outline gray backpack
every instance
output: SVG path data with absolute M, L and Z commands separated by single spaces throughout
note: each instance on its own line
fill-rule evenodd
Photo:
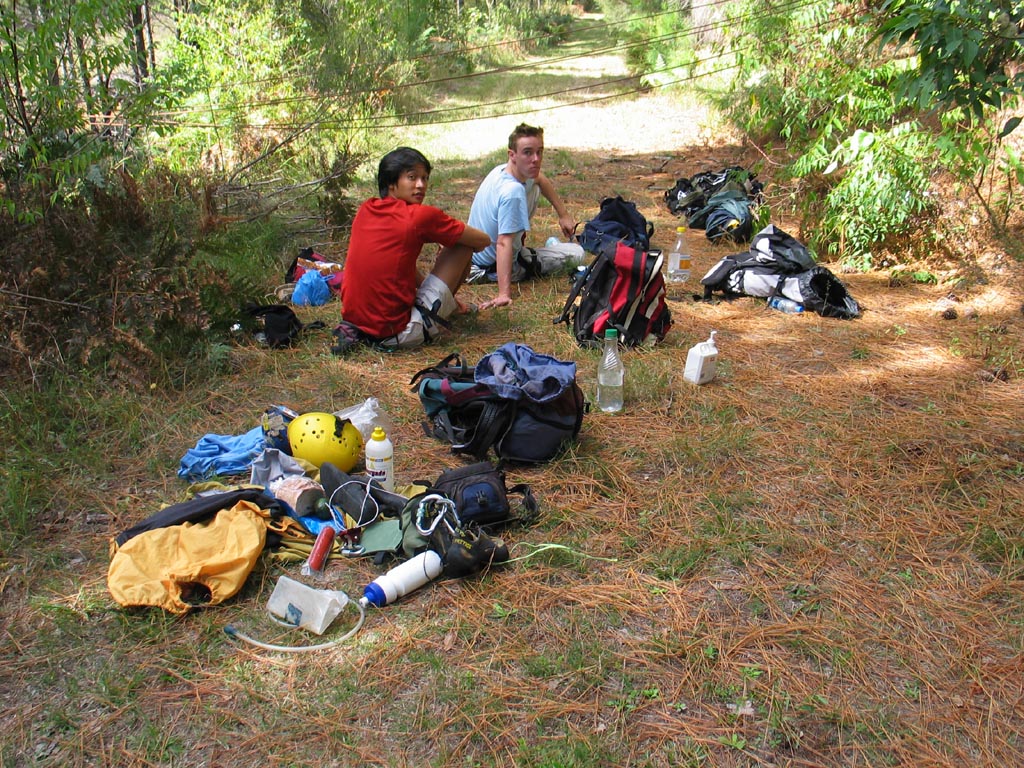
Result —
M 794 238 L 772 224 L 756 235 L 748 251 L 723 258 L 701 279 L 704 290 L 704 300 L 710 301 L 714 291 L 720 291 L 728 297 L 744 295 L 769 299 L 780 295 L 802 304 L 806 310 L 828 317 L 852 319 L 860 315 L 859 305 L 846 288 L 828 269 L 817 265 L 806 247 Z

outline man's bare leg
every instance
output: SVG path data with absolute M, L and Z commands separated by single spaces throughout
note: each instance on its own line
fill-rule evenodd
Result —
M 452 246 L 443 247 L 438 253 L 431 273 L 439 278 L 447 285 L 453 296 L 455 296 L 464 283 L 470 270 L 473 252 L 469 246 L 458 244 Z M 462 304 L 456 299 L 457 303 Z

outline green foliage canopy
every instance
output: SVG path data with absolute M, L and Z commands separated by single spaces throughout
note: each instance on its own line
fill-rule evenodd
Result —
M 883 45 L 898 43 L 909 45 L 918 57 L 917 67 L 904 73 L 900 78 L 901 94 L 922 109 L 964 107 L 981 119 L 986 108 L 1000 109 L 1012 97 L 1024 90 L 1024 72 L 1020 67 L 1024 62 L 1024 3 L 1004 0 L 884 0 L 879 13 L 878 36 Z
M 970 184 L 995 224 L 1005 220 L 1021 176 L 1013 151 L 999 141 L 1019 125 L 1020 117 L 1012 117 L 999 129 L 992 125 L 996 111 L 1016 104 L 1024 85 L 1022 45 L 1024 6 L 1019 0 L 888 0 L 867 12 L 830 0 L 780 5 L 751 0 L 730 9 L 735 23 L 723 52 L 736 58 L 737 76 L 727 102 L 730 116 L 759 142 L 781 138 L 794 159 L 786 170 L 801 181 L 797 202 L 807 216 L 815 250 L 828 250 L 849 265 L 867 267 L 881 247 L 916 230 L 934 207 L 930 191 L 936 170 L 946 170 Z M 982 188 L 1001 190 L 986 198 Z
M 4 119 L 0 132 L 0 161 L 8 185 L 32 182 L 52 191 L 61 187 L 68 179 L 84 176 L 91 164 L 110 150 L 112 136 L 108 122 L 113 116 L 144 108 L 146 94 L 131 77 L 134 53 L 130 20 L 132 4 L 129 0 L 82 0 L 70 4 L 61 0 L 9 0 L 0 7 L 0 101 Z M 10 196 L 4 202 L 8 214 L 15 211 Z

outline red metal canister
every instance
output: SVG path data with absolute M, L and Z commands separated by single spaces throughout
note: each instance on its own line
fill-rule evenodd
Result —
M 320 531 L 317 536 L 307 561 L 307 565 L 311 571 L 318 572 L 323 571 L 332 548 L 335 536 L 335 531 L 333 527 L 329 525 L 325 525 Z

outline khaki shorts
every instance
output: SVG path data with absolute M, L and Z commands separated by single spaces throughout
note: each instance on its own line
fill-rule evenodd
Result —
M 424 279 L 417 292 L 416 303 L 412 309 L 409 322 L 404 330 L 395 336 L 380 341 L 380 345 L 402 349 L 418 347 L 436 338 L 444 328 L 427 314 L 422 313 L 420 307 L 432 309 L 434 313 L 443 320 L 448 320 L 454 313 L 457 307 L 455 299 L 447 285 L 439 278 L 432 274 Z

